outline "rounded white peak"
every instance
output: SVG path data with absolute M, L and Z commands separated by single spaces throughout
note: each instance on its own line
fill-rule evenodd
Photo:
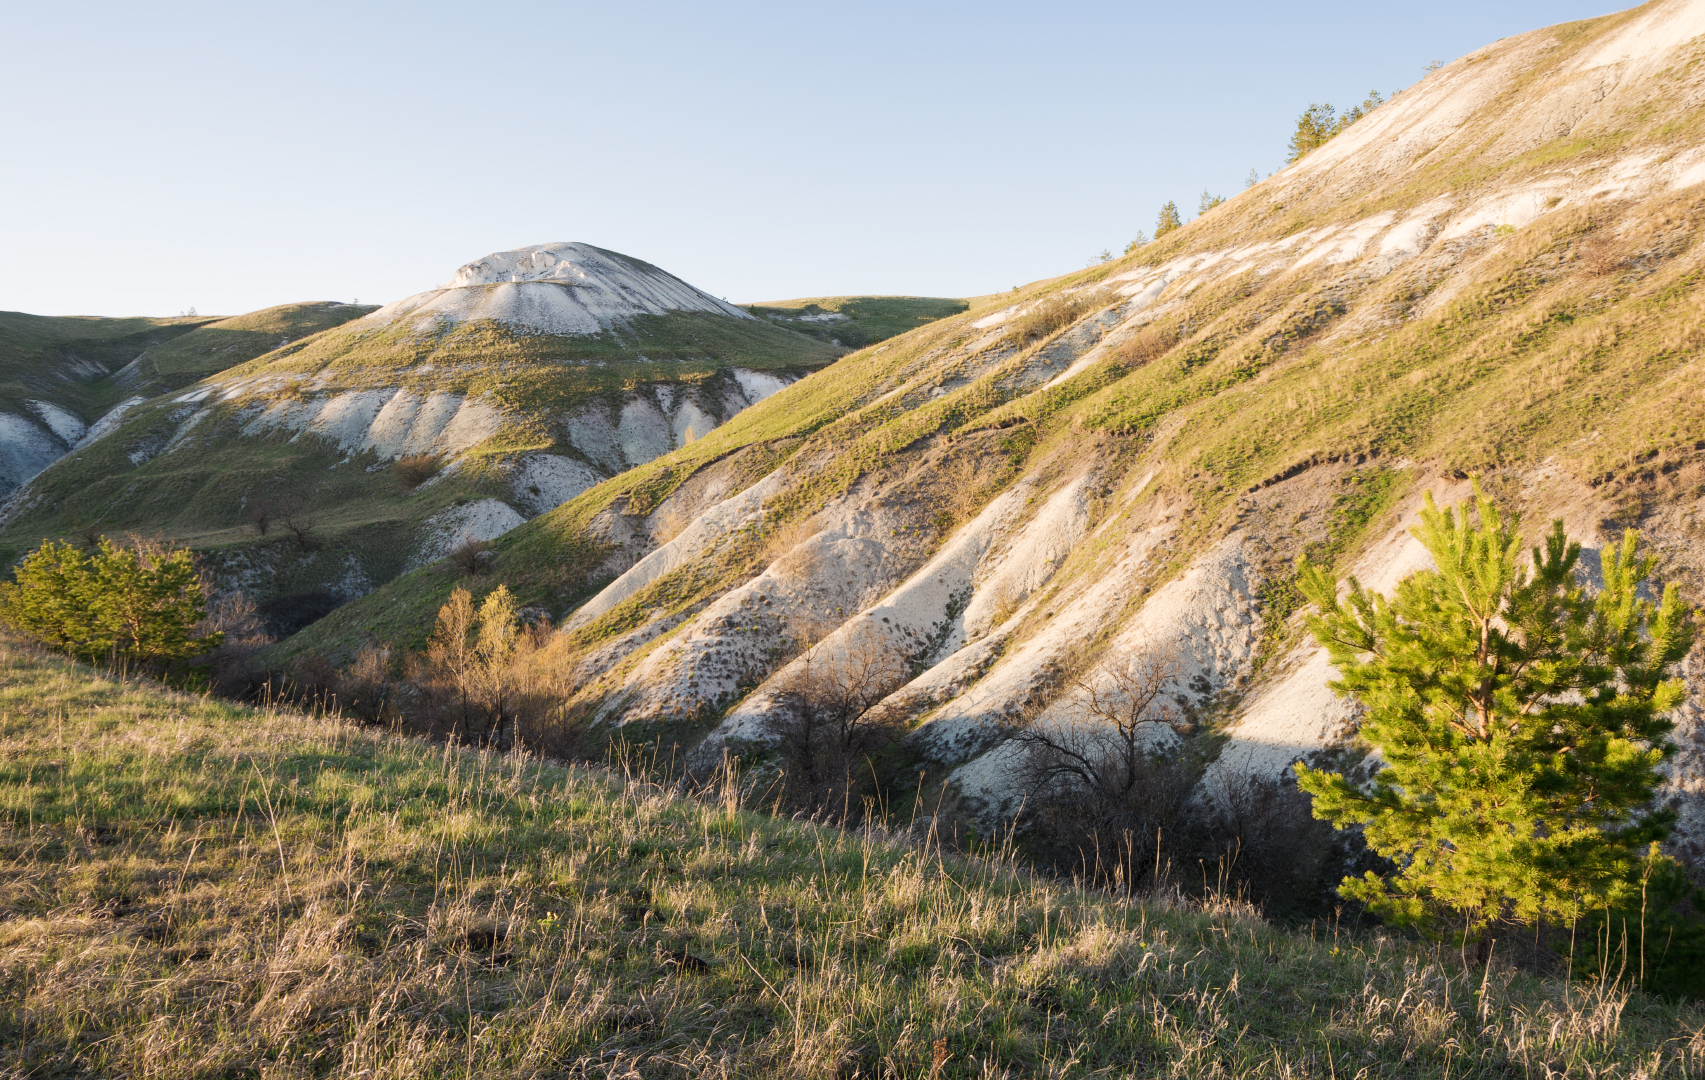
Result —
M 387 324 L 408 315 L 424 326 L 442 319 L 454 323 L 489 319 L 533 332 L 560 334 L 596 334 L 634 316 L 686 312 L 706 312 L 750 320 L 750 314 L 700 290 L 649 263 L 582 243 L 549 243 L 494 253 L 460 267 L 444 287 L 385 306 L 365 317 L 368 322 Z

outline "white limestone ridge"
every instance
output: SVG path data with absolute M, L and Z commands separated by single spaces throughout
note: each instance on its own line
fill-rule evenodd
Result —
M 594 335 L 638 315 L 660 315 L 670 312 L 704 312 L 751 320 L 750 314 L 696 288 L 651 264 L 583 243 L 549 243 L 494 253 L 460 267 L 446 285 L 381 307 L 361 320 L 368 325 L 387 325 L 408 317 L 423 331 L 441 322 L 493 321 L 534 332 L 565 335 Z

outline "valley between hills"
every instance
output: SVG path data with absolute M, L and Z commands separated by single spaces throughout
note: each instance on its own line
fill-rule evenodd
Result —
M 19 1076 L 51 1075 L 1698 1076 L 1705 1068 L 1696 956 L 1678 944 L 1664 984 L 1559 925 L 1511 924 L 1466 944 L 1386 926 L 1338 893 L 1340 879 L 1382 866 L 1358 837 L 1314 819 L 1296 777 L 1312 766 L 1369 784 L 1383 764 L 1309 619 L 1301 559 L 1386 597 L 1434 561 L 1416 532 L 1424 507 L 1490 495 L 1537 545 L 1554 519 L 1582 546 L 1579 580 L 1598 589 L 1627 529 L 1690 606 L 1705 594 L 1705 0 L 1655 0 L 1629 11 L 1502 39 L 1429 73 L 1264 180 L 1115 257 L 988 297 L 840 296 L 730 304 L 635 256 L 568 241 L 474 258 L 437 287 L 383 306 L 299 302 L 231 318 L 79 319 L 0 314 L 0 550 L 12 564 L 45 542 L 130 537 L 192 550 L 226 641 L 215 663 L 172 686 L 75 665 L 15 639 L 0 645 L 0 836 L 9 864 L 0 923 L 0 1062 Z M 1678 663 L 1684 687 L 1653 808 L 1666 816 L 1662 852 L 1705 876 L 1705 644 Z M 1120 833 L 1102 835 L 1056 781 L 1077 744 L 1044 743 L 1056 771 L 1038 780 L 1038 733 L 1107 726 L 1131 699 L 1137 777 Z M 466 642 L 496 596 L 517 658 L 480 709 L 443 688 L 447 618 Z

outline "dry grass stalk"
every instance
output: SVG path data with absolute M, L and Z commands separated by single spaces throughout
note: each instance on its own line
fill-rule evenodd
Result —
M 443 467 L 444 462 L 439 456 L 428 453 L 417 453 L 400 457 L 393 463 L 393 471 L 405 488 L 412 489 L 418 486 L 438 473 Z
M 1101 309 L 1114 301 L 1114 295 L 1106 290 L 1081 289 L 1073 292 L 1055 294 L 1040 301 L 1022 314 L 1015 317 L 1009 322 L 1003 340 L 1014 347 L 1022 348 L 1033 340 L 1049 337 L 1061 330 L 1072 325 L 1091 312 Z
M 975 859 L 944 851 L 931 831 L 908 841 L 873 827 L 848 832 L 741 811 L 723 788 L 688 800 L 630 773 L 610 778 L 513 753 L 447 748 L 330 718 L 247 708 L 100 678 L 67 662 L 0 646 L 1 877 L 0 1072 L 6 1075 L 265 1076 L 740 1076 L 744 1077 L 1113 1075 L 1316 1076 L 1697 1076 L 1705 1066 L 1704 1013 L 1605 986 L 1573 990 L 1502 967 L 1464 969 L 1456 952 L 1328 925 L 1299 932 L 1267 924 L 1246 906 L 1112 899 L 1020 872 L 1004 844 Z

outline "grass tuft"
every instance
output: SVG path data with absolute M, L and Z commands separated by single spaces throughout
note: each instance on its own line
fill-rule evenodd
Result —
M 1230 898 L 1202 904 L 1106 897 L 1021 873 L 1007 856 L 956 857 L 926 835 L 843 832 L 747 810 L 736 772 L 693 799 L 625 773 L 569 770 L 521 753 L 449 749 L 337 720 L 237 706 L 104 678 L 71 663 L 0 643 L 0 905 L 0 1071 L 7 1075 L 288 1076 L 1018 1076 L 1022 1075 L 1409 1076 L 1695 1076 L 1705 1065 L 1704 1015 L 1605 985 L 1583 991 L 1397 940 L 1316 926 L 1287 931 Z

